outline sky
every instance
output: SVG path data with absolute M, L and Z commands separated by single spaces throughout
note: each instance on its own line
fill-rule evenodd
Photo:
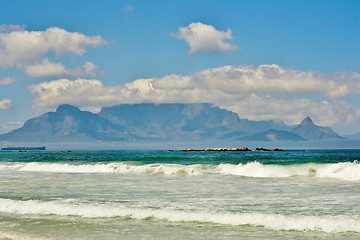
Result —
M 360 0 L 339 1 L 325 0 L 238 0 L 216 1 L 212 0 L 184 1 L 159 0 L 149 1 L 95 0 L 77 1 L 33 0 L 0 0 L 0 134 L 21 126 L 27 120 L 49 111 L 54 111 L 58 105 L 68 103 L 96 113 L 101 107 L 127 103 L 182 103 L 209 102 L 215 105 L 238 113 L 240 117 L 255 120 L 281 119 L 288 124 L 298 124 L 305 116 L 310 116 L 316 124 L 329 126 L 342 135 L 360 132 Z

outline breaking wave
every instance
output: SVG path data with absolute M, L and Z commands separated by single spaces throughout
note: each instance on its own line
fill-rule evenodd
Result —
M 230 175 L 235 175 L 247 177 L 264 178 L 276 178 L 299 177 L 303 177 L 326 178 L 342 180 L 347 181 L 360 181 L 360 163 L 356 162 L 347 162 L 331 164 L 310 164 L 288 165 L 265 165 L 258 162 L 253 162 L 245 164 L 240 164 L 236 165 L 230 164 L 220 164 L 217 168 L 220 173 Z
M 142 174 L 154 174 L 172 176 L 181 176 L 198 175 L 201 173 L 198 169 L 201 165 L 190 165 L 190 166 L 174 164 L 158 164 L 138 165 L 134 165 L 123 163 L 94 164 L 78 164 L 56 163 L 42 163 L 33 162 L 29 163 L 5 164 L 0 164 L 0 170 L 13 170 L 17 171 L 40 172 L 70 173 L 121 173 L 125 174 L 129 173 Z
M 244 164 L 233 164 L 203 165 L 199 164 L 193 165 L 169 164 L 152 164 L 138 165 L 121 162 L 91 164 L 46 163 L 33 162 L 27 163 L 0 163 L 0 171 L 9 170 L 17 171 L 38 172 L 73 173 L 99 173 L 122 174 L 152 174 L 170 176 L 192 176 L 204 174 L 215 174 L 232 175 L 245 177 L 262 178 L 277 178 L 304 177 L 334 179 L 345 181 L 360 181 L 360 165 L 357 161 L 329 164 L 317 164 L 313 163 L 309 164 L 283 165 L 266 165 L 255 161 Z
M 143 220 L 156 220 L 174 222 L 192 222 L 209 223 L 238 226 L 244 225 L 259 226 L 274 230 L 320 231 L 329 233 L 342 232 L 360 232 L 360 220 L 355 217 L 345 216 L 305 216 L 272 214 L 252 213 L 238 213 L 200 212 L 192 212 L 180 210 L 140 208 L 130 208 L 122 205 L 98 204 L 97 205 L 84 203 L 54 201 L 50 202 L 43 202 L 35 200 L 22 201 L 7 199 L 0 199 L 0 212 L 9 214 L 30 215 L 44 215 L 73 216 L 87 218 L 109 218 L 120 217 Z

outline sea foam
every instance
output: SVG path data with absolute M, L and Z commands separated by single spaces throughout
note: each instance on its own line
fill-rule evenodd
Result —
M 287 165 L 265 165 L 258 162 L 254 162 L 243 164 L 233 165 L 235 164 L 220 164 L 216 169 L 222 174 L 231 175 L 235 175 L 247 177 L 264 178 L 275 178 L 298 177 L 303 177 L 326 178 L 342 180 L 347 181 L 360 181 L 360 163 L 356 162 L 348 162 L 329 164 L 315 164 L 313 163 L 309 164 Z
M 125 163 L 92 164 L 78 164 L 56 163 L 45 163 L 32 162 L 28 163 L 4 164 L 0 164 L 0 170 L 9 170 L 33 172 L 44 172 L 67 173 L 121 173 L 126 174 L 130 173 L 137 174 L 153 174 L 173 176 L 180 176 L 199 175 L 200 171 L 197 169 L 201 166 L 197 165 L 193 165 L 165 164 L 157 164 L 137 165 L 133 165 Z
M 301 177 L 319 178 L 330 179 L 335 179 L 345 181 L 360 181 L 360 164 L 357 162 L 348 162 L 328 164 L 315 164 L 315 163 L 291 165 L 269 165 L 260 163 L 256 161 L 244 164 L 233 164 L 203 165 L 199 164 L 193 165 L 169 164 L 151 164 L 137 165 L 129 163 L 121 162 L 89 164 L 49 163 L 29 162 L 31 163 L 0 163 L 0 171 L 7 170 L 29 172 L 44 172 L 67 173 L 98 173 L 121 174 L 150 174 L 170 176 L 192 176 L 204 174 L 213 174 L 232 175 L 245 177 L 262 178 L 278 178 Z
M 87 218 L 111 218 L 120 217 L 143 220 L 159 220 L 173 222 L 192 222 L 209 223 L 238 226 L 244 225 L 259 226 L 274 230 L 320 231 L 329 233 L 342 232 L 360 232 L 360 220 L 352 216 L 303 216 L 291 215 L 269 214 L 256 213 L 202 212 L 167 209 L 133 208 L 121 205 L 101 204 L 96 205 L 87 203 L 65 202 L 54 201 L 50 202 L 43 202 L 35 200 L 24 201 L 7 199 L 0 199 L 0 212 L 9 214 L 30 215 L 44 215 L 73 216 Z

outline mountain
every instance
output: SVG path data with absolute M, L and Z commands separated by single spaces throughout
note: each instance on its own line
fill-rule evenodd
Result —
M 292 129 L 291 128 L 291 132 L 295 133 L 301 136 L 306 139 L 311 140 L 332 139 L 345 139 L 339 135 L 332 130 L 332 128 L 315 125 L 311 118 L 309 117 L 304 118 L 301 123 L 297 125 Z
M 270 120 L 256 121 L 245 119 L 241 119 L 241 122 L 242 124 L 248 131 L 250 133 L 262 132 L 271 129 L 284 130 L 290 130 L 290 127 L 280 120 Z
M 190 140 L 210 139 L 272 141 L 295 141 L 307 139 L 321 139 L 342 138 L 330 128 L 315 125 L 310 118 L 306 118 L 299 124 L 295 126 L 289 126 L 279 120 L 255 121 L 239 118 L 238 114 L 218 107 L 208 103 L 183 104 L 179 103 L 159 104 L 145 103 L 143 104 L 124 104 L 108 107 L 103 107 L 99 113 L 92 113 L 67 104 L 61 105 L 53 112 L 49 112 L 35 118 L 30 119 L 20 128 L 5 134 L 0 135 L 0 141 L 32 141 L 37 142 L 44 141 L 51 142 L 126 141 L 153 140 L 169 140 L 176 139 L 185 141 Z
M 225 135 L 234 133 L 235 130 L 237 135 L 242 135 L 246 130 L 241 124 L 239 117 L 236 113 L 217 107 L 207 103 L 181 104 L 157 104 L 148 103 L 144 104 L 125 104 L 109 107 L 102 108 L 98 115 L 114 123 L 125 126 L 129 129 L 129 131 L 142 138 L 162 139 L 185 138 L 195 139 L 204 138 L 220 138 Z
M 259 131 L 253 134 L 242 136 L 237 140 L 250 141 L 291 141 L 312 140 L 335 139 L 344 139 L 330 128 L 316 125 L 310 117 L 305 117 L 301 123 L 292 127 L 288 126 L 284 123 L 280 121 L 269 121 L 267 122 L 269 129 L 265 130 L 260 130 L 267 127 L 265 121 L 254 123 L 248 123 L 252 129 L 256 129 L 258 126 Z M 277 126 L 277 127 L 271 129 L 270 125 Z
M 125 128 L 119 125 L 113 124 L 107 120 L 102 118 L 95 114 L 86 111 L 82 111 L 78 108 L 70 105 L 60 105 L 55 112 L 49 112 L 35 118 L 26 121 L 23 127 L 2 135 L 0 135 L 0 140 L 9 141 L 70 141 L 81 141 L 104 140 L 115 140 L 117 141 L 134 137 L 132 135 L 127 133 Z
M 248 141 L 296 141 L 300 141 L 307 140 L 298 134 L 282 130 L 270 129 L 265 131 L 258 133 L 241 137 L 237 140 Z

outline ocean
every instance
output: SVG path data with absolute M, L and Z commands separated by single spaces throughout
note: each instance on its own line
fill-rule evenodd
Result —
M 288 150 L 281 152 L 268 151 L 234 152 L 195 152 L 148 150 L 86 151 L 58 151 L 20 152 L 0 151 L 0 239 L 168 239 L 360 239 L 360 150 Z

